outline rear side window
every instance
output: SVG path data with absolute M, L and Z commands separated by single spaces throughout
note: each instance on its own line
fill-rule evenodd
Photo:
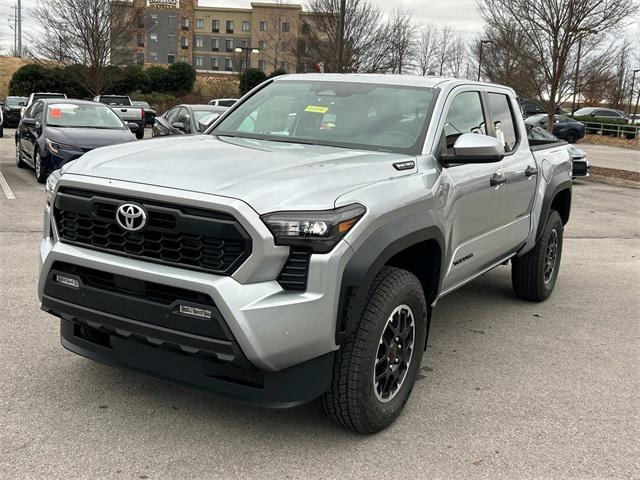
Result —
M 518 137 L 515 125 L 514 116 L 508 96 L 503 94 L 488 93 L 488 103 L 494 125 L 494 135 L 504 146 L 506 152 L 511 152 L 515 147 L 518 141 Z
M 443 132 L 446 143 L 447 154 L 453 154 L 453 147 L 458 137 L 464 133 L 471 133 L 486 134 L 486 124 L 479 92 L 471 91 L 459 93 L 452 101 L 447 114 Z

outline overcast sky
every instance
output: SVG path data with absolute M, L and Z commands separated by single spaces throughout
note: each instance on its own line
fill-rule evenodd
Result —
M 441 27 L 447 26 L 457 32 L 467 35 L 479 34 L 482 29 L 482 20 L 478 11 L 476 0 L 370 0 L 381 8 L 385 13 L 389 14 L 398 6 L 412 11 L 415 22 L 419 24 L 429 23 Z M 16 0 L 0 0 L 0 51 L 10 48 L 13 43 L 13 31 L 9 28 L 13 21 L 13 6 Z M 249 8 L 251 0 L 200 0 L 199 4 L 203 6 L 217 6 Z M 36 0 L 22 0 L 24 21 L 23 29 L 28 34 L 34 34 L 34 22 L 28 10 L 36 4 Z M 640 15 L 634 19 L 630 19 L 629 31 L 632 38 L 637 39 L 640 35 Z M 289 3 L 305 3 L 298 0 L 289 0 Z M 28 42 L 24 42 L 28 47 Z

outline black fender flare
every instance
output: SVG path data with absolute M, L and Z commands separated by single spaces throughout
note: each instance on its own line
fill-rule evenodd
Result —
M 367 294 L 376 275 L 391 258 L 398 253 L 414 245 L 434 239 L 438 244 L 443 258 L 444 254 L 444 236 L 441 230 L 436 226 L 420 227 L 417 217 L 408 217 L 399 221 L 388 224 L 375 231 L 355 252 L 346 265 L 342 275 L 339 297 L 335 336 L 338 346 L 355 330 L 364 307 Z M 440 291 L 442 276 L 440 268 L 437 291 Z M 442 257 L 439 264 L 442 265 Z
M 571 199 L 572 184 L 571 180 L 560 181 L 556 176 L 549 184 L 546 189 L 541 209 L 540 217 L 537 228 L 536 239 L 540 238 L 544 230 L 551 206 L 554 200 L 561 191 L 569 190 Z

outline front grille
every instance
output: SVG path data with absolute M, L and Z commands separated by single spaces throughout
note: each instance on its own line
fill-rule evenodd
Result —
M 587 162 L 583 161 L 574 161 L 572 165 L 572 172 L 573 176 L 584 176 L 588 175 L 588 171 Z
M 311 253 L 308 249 L 297 247 L 291 247 L 289 255 L 286 262 L 277 279 L 278 282 L 284 290 L 293 291 L 305 291 L 307 286 L 308 271 Z
M 224 275 L 231 275 L 251 253 L 251 239 L 244 229 L 231 215 L 202 209 L 75 189 L 61 189 L 56 198 L 54 216 L 61 241 L 121 255 Z M 132 201 L 142 206 L 147 212 L 147 222 L 143 230 L 132 232 L 124 230 L 116 221 L 116 210 L 121 204 Z

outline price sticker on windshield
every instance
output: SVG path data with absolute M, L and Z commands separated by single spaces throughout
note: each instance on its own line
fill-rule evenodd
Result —
M 305 112 L 318 113 L 323 114 L 325 113 L 330 109 L 327 107 L 310 105 L 305 108 Z

